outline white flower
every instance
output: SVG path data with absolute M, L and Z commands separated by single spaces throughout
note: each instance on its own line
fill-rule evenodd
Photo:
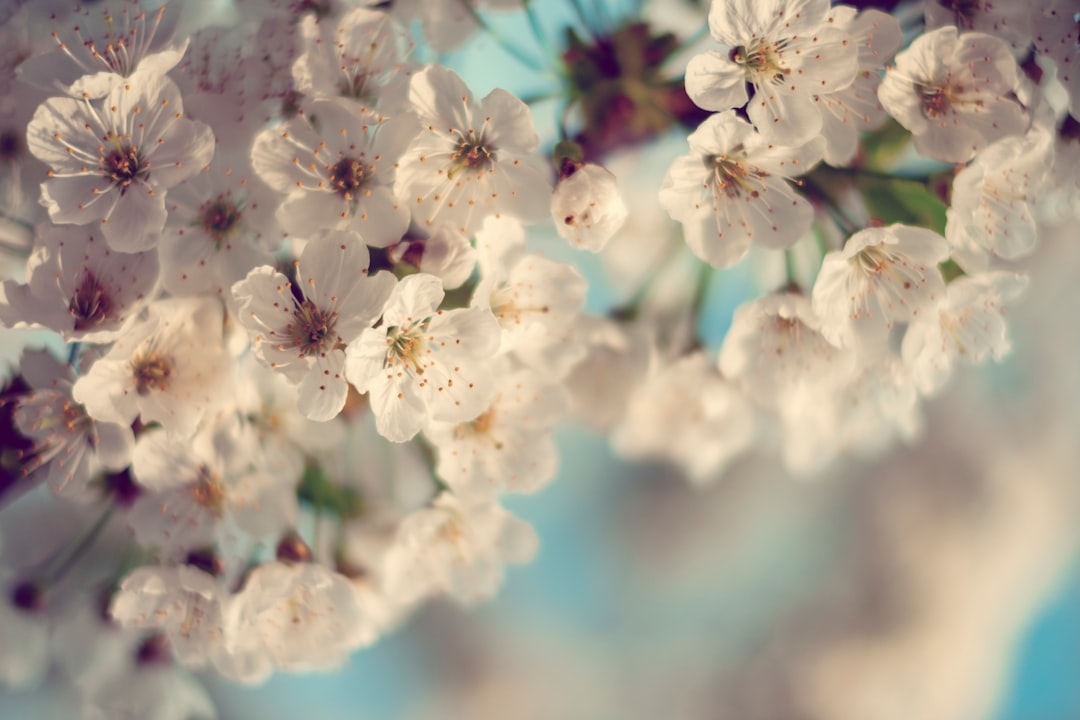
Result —
M 585 352 L 573 333 L 573 320 L 581 314 L 588 285 L 580 272 L 571 265 L 526 252 L 523 228 L 516 220 L 489 218 L 477 238 L 482 278 L 472 295 L 471 306 L 491 310 L 502 329 L 500 352 L 513 354 L 521 362 L 549 377 L 562 378 Z
M 948 245 L 942 237 L 927 229 L 897 225 L 862 230 L 849 238 L 842 250 L 830 252 L 824 259 L 812 293 L 813 311 L 820 318 L 822 334 L 833 344 L 866 352 L 880 352 L 886 349 L 890 331 L 896 322 L 906 323 L 936 305 L 944 295 L 944 281 L 937 266 L 948 257 Z
M 417 274 L 406 277 L 398 283 L 384 309 L 382 326 L 368 330 L 346 348 L 345 376 L 361 393 L 369 392 L 378 432 L 392 442 L 403 442 L 413 437 L 428 419 L 457 422 L 475 418 L 484 410 L 495 388 L 486 366 L 498 347 L 499 333 L 498 325 L 490 311 L 478 307 L 445 311 L 438 309 L 444 295 L 440 280 L 430 275 Z
M 53 97 L 38 108 L 26 131 L 29 150 L 52 169 L 42 187 L 43 200 L 54 223 L 82 225 L 100 221 L 105 239 L 115 251 L 136 252 L 154 247 L 166 220 L 165 192 L 209 163 L 214 151 L 214 136 L 208 125 L 183 118 L 182 98 L 175 84 L 166 77 L 140 73 L 113 88 L 101 102 Z
M 1074 0 L 1048 0 L 1041 12 L 1034 12 L 1034 42 L 1038 51 L 1054 60 L 1058 71 L 1058 78 L 1068 92 L 1070 113 L 1075 117 L 1080 115 L 1080 72 L 1076 69 L 1080 61 L 1080 28 L 1075 19 L 1076 5 Z
M 686 70 L 686 90 L 695 103 L 708 110 L 723 111 L 746 105 L 750 120 L 768 139 L 781 141 L 787 145 L 797 145 L 819 133 L 822 118 L 812 96 L 838 91 L 851 83 L 857 70 L 855 46 L 846 30 L 832 26 L 828 19 L 829 3 L 825 0 L 713 0 L 709 16 L 711 35 L 731 49 L 723 52 L 711 51 L 692 58 Z M 748 96 L 747 85 L 753 87 L 753 97 Z
M 205 666 L 214 653 L 220 651 L 224 638 L 224 603 L 228 595 L 213 576 L 193 566 L 185 565 L 173 567 L 147 565 L 138 568 L 124 578 L 110 603 L 109 614 L 121 627 L 156 631 L 164 634 L 174 655 L 185 667 L 198 668 Z
M 780 404 L 804 386 L 811 385 L 824 390 L 847 380 L 854 369 L 853 356 L 830 343 L 820 332 L 820 323 L 812 309 L 810 299 L 802 295 L 786 293 L 769 295 L 743 304 L 736 310 L 719 355 L 719 368 L 724 376 L 737 384 L 753 398 L 766 405 Z
M 251 433 L 240 433 L 229 424 L 204 430 L 191 439 L 173 439 L 159 429 L 147 430 L 136 443 L 132 461 L 132 475 L 144 490 L 128 513 L 127 520 L 139 544 L 148 547 L 158 547 L 176 556 L 213 544 L 238 528 L 257 538 L 267 537 L 283 531 L 294 524 L 297 512 L 296 499 L 292 489 L 298 478 L 278 474 L 279 469 L 266 466 L 266 455 L 260 452 Z
M 385 560 L 389 595 L 404 602 L 414 602 L 433 593 L 446 593 L 462 604 L 474 604 L 492 597 L 502 583 L 505 563 L 525 563 L 532 559 L 537 549 L 538 539 L 532 527 L 494 503 L 468 503 L 445 491 L 437 497 L 430 506 L 406 517 L 399 526 L 397 537 Z
M 858 149 L 860 133 L 878 128 L 888 117 L 877 96 L 883 67 L 900 46 L 903 39 L 899 21 L 895 17 L 872 8 L 856 14 L 855 9 L 847 6 L 838 6 L 831 11 L 830 19 L 847 33 L 857 48 L 858 71 L 851 85 L 835 92 L 819 94 L 816 98 L 822 110 L 822 135 L 826 141 L 824 160 L 832 166 L 843 166 L 851 163 Z
M 410 74 L 404 60 L 409 48 L 408 34 L 386 12 L 359 7 L 347 11 L 332 28 L 332 33 L 312 15 L 307 16 L 299 23 L 304 50 L 291 67 L 296 88 L 299 92 L 316 97 L 345 97 L 379 110 L 379 114 L 389 114 L 386 99 L 393 105 L 403 100 Z
M 962 31 L 976 31 L 999 37 L 1008 43 L 1019 57 L 1028 49 L 1032 39 L 1033 19 L 1041 13 L 1041 6 L 1045 5 L 1045 0 L 1033 3 L 1015 2 L 999 2 L 995 0 L 924 0 L 924 9 L 927 28 L 932 29 L 952 24 Z
M 0 297 L 0 320 L 11 327 L 26 323 L 51 329 L 70 341 L 105 343 L 116 340 L 128 323 L 133 320 L 154 296 L 158 280 L 158 258 L 156 252 L 123 253 L 112 251 L 100 235 L 95 238 L 95 231 L 83 228 L 47 226 L 40 229 L 37 245 L 28 264 L 26 286 L 10 280 L 4 281 Z
M 221 402 L 229 365 L 222 343 L 223 312 L 219 300 L 202 298 L 162 300 L 150 305 L 148 317 L 134 324 L 74 385 L 73 396 L 97 420 L 130 425 L 137 416 L 145 423 L 158 422 L 172 435 L 190 437 L 208 410 Z
M 12 421 L 18 432 L 34 444 L 23 467 L 23 472 L 44 480 L 57 495 L 70 499 L 87 500 L 100 498 L 100 491 L 90 487 L 89 482 L 95 473 L 102 469 L 116 473 L 129 465 L 134 440 L 130 425 L 94 421 L 72 397 L 73 375 L 70 366 L 62 365 L 49 352 L 28 350 L 24 353 L 21 365 L 21 374 L 31 387 L 31 392 L 18 398 L 12 413 Z
M 797 147 L 775 146 L 732 111 L 711 116 L 688 138 L 692 154 L 677 159 L 668 172 L 660 192 L 660 204 L 675 219 L 683 223 L 687 242 L 694 253 L 715 267 L 729 267 L 742 260 L 753 241 L 775 249 L 789 248 L 809 229 L 814 214 L 810 203 L 791 187 L 789 178 L 808 172 L 821 158 L 825 141 L 818 137 Z
M 539 141 L 528 106 L 506 90 L 495 89 L 477 104 L 461 78 L 452 71 L 434 64 L 411 79 L 409 97 L 412 108 L 420 120 L 423 130 L 403 153 L 397 173 L 396 193 L 412 206 L 414 219 L 431 227 L 448 222 L 465 235 L 472 235 L 489 215 L 508 214 L 527 221 L 547 216 L 551 187 L 547 175 L 536 166 Z
M 967 270 L 986 268 L 987 253 L 1010 261 L 1029 254 L 1035 249 L 1038 229 L 1033 210 L 1047 179 L 1047 169 L 1053 164 L 1054 146 L 1052 134 L 1042 129 L 1034 129 L 1025 136 L 1006 138 L 995 143 L 979 153 L 971 164 L 957 174 L 952 184 L 951 205 L 948 210 L 945 236 L 954 249 L 957 261 Z
M 1027 287 L 1027 278 L 1012 273 L 992 272 L 978 275 L 961 277 L 950 283 L 942 303 L 934 311 L 925 313 L 909 326 L 903 340 L 902 351 L 905 364 L 910 368 L 913 381 L 923 395 L 934 395 L 945 385 L 957 360 L 979 365 L 989 356 L 999 361 L 1011 348 L 1004 316 L 1004 306 L 1018 298 Z
M 344 664 L 350 651 L 358 645 L 355 629 L 364 623 L 363 610 L 347 579 L 319 564 L 304 563 L 267 562 L 258 566 L 249 574 L 242 590 L 230 600 L 227 611 L 226 648 L 224 656 L 216 659 L 215 667 L 227 678 L 246 683 L 261 683 L 276 669 L 296 672 L 334 669 Z
M 392 192 L 394 165 L 405 138 L 399 138 L 393 121 L 384 121 L 338 100 L 318 100 L 311 103 L 304 116 L 296 117 L 278 128 L 264 130 L 255 139 L 251 155 L 252 164 L 262 180 L 288 197 L 278 208 L 275 216 L 286 231 L 304 236 L 325 228 L 361 232 L 366 243 L 375 247 L 385 247 L 399 241 L 409 225 L 409 210 Z M 408 123 L 397 128 L 409 130 Z
M 566 413 L 566 394 L 549 379 L 525 368 L 516 369 L 504 361 L 491 372 L 496 378 L 496 392 L 488 408 L 475 419 L 460 423 L 431 423 L 424 432 L 438 450 L 437 474 L 446 482 L 458 497 L 479 500 L 493 500 L 499 491 L 522 493 L 534 492 L 553 478 L 556 472 L 558 455 L 552 434 L 552 426 Z
M 948 26 L 923 34 L 896 57 L 896 66 L 889 69 L 879 89 L 879 99 L 887 111 L 913 135 L 916 149 L 925 156 L 948 162 L 964 162 L 971 159 L 979 150 L 995 140 L 1022 133 L 1028 127 L 1029 117 L 1016 96 L 1019 85 L 1019 70 L 1008 45 L 997 37 L 975 32 L 958 35 L 956 27 Z
M 651 349 L 647 331 L 640 324 L 630 325 L 583 313 L 575 322 L 575 334 L 585 351 L 584 357 L 572 369 L 563 382 L 569 393 L 572 415 L 597 432 L 607 433 L 622 417 L 631 396 L 625 389 L 635 387 L 647 374 Z
M 590 163 L 579 165 L 571 163 L 569 176 L 564 169 L 563 176 L 557 184 L 551 200 L 551 213 L 555 227 L 560 236 L 569 241 L 573 246 L 598 253 L 626 221 L 628 211 L 617 186 L 615 176 L 604 167 Z
M 169 293 L 178 296 L 216 294 L 228 303 L 234 302 L 229 289 L 254 267 L 272 262 L 270 254 L 278 249 L 284 235 L 270 210 L 278 203 L 278 197 L 255 176 L 246 158 L 234 163 L 220 150 L 211 166 L 171 190 L 167 204 L 169 216 L 159 247 L 162 267 L 162 284 Z
M 84 711 L 86 720 L 216 720 L 218 716 L 212 701 L 206 690 L 188 673 L 175 666 L 146 662 L 133 666 L 129 672 L 118 675 L 85 700 Z
M 721 377 L 703 352 L 695 352 L 676 360 L 658 365 L 633 391 L 624 416 L 612 435 L 612 445 L 620 456 L 631 459 L 667 459 L 682 467 L 694 482 L 703 483 L 716 478 L 734 459 L 750 448 L 756 436 L 756 417 L 752 406 L 736 387 Z
M 256 268 L 234 286 L 232 292 L 239 306 L 238 319 L 251 336 L 255 353 L 262 361 L 285 375 L 299 388 L 299 406 L 303 415 L 314 420 L 330 420 L 344 407 L 348 387 L 342 375 L 345 362 L 344 345 L 353 342 L 378 319 L 395 283 L 392 275 L 383 272 L 368 278 L 369 255 L 361 237 L 354 233 L 332 230 L 322 232 L 310 241 L 296 264 L 296 284 L 269 266 Z
M 451 226 L 441 224 L 429 237 L 407 236 L 400 242 L 389 248 L 389 258 L 396 263 L 407 263 L 420 271 L 440 278 L 445 289 L 449 290 L 459 288 L 468 281 L 477 264 L 477 253 L 469 239 Z
M 123 0 L 98 8 L 77 5 L 70 15 L 60 15 L 66 23 L 72 23 L 70 29 L 57 28 L 52 34 L 58 47 L 52 51 L 29 58 L 19 68 L 19 79 L 50 89 L 58 87 L 68 94 L 78 97 L 100 98 L 138 72 L 163 76 L 181 60 L 187 48 L 188 40 L 163 40 L 159 33 L 167 12 L 174 11 L 165 22 L 166 27 L 175 21 L 177 3 L 162 6 L 148 16 L 138 0 Z

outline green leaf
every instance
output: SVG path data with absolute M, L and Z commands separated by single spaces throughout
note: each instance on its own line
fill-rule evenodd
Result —
M 947 208 L 940 198 L 924 184 L 917 181 L 902 179 L 863 178 L 858 184 L 863 193 L 870 214 L 887 225 L 897 223 L 925 227 L 943 235 L 945 229 Z
M 862 140 L 863 153 L 868 167 L 880 171 L 889 171 L 905 153 L 911 141 L 911 134 L 892 118 L 878 130 L 868 134 Z
M 335 485 L 318 464 L 309 461 L 305 467 L 301 481 L 297 488 L 297 497 L 300 502 L 308 505 L 316 510 L 330 512 L 342 518 L 354 518 L 363 514 L 365 507 L 362 494 L 354 488 Z

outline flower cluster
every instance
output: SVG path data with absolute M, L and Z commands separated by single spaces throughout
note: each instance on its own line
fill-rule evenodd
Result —
M 928 2 L 925 32 L 907 40 L 893 15 L 814 0 L 714 0 L 706 22 L 714 43 L 687 63 L 684 82 L 661 71 L 679 44 L 635 17 L 589 46 L 571 32 L 562 62 L 558 137 L 540 137 L 533 107 L 503 88 L 479 98 L 453 69 L 420 58 L 463 45 L 493 11 L 526 13 L 544 49 L 551 49 L 529 0 L 368 3 L 234 0 L 226 15 L 215 2 L 108 0 L 75 9 L 25 2 L 0 29 L 0 115 L 2 238 L 18 255 L 0 287 L 0 323 L 11 329 L 46 331 L 66 347 L 67 363 L 42 350 L 27 350 L 0 402 L 5 430 L 0 505 L 45 485 L 85 531 L 42 555 L 4 557 L 0 569 L 0 684 L 30 685 L 57 661 L 87 710 L 100 716 L 212 717 L 212 704 L 186 670 L 209 668 L 236 682 L 259 683 L 274 672 L 332 669 L 400 624 L 419 603 L 442 594 L 469 605 L 496 594 L 507 564 L 527 562 L 537 550 L 536 533 L 499 504 L 506 493 L 535 493 L 557 474 L 554 427 L 572 417 L 606 434 L 623 457 L 669 459 L 696 481 L 714 480 L 728 463 L 749 452 L 779 452 L 792 472 L 820 472 L 841 455 L 872 451 L 919 432 L 921 400 L 942 391 L 958 363 L 1002 357 L 1010 348 L 1004 314 L 1028 282 L 1015 265 L 1037 248 L 1039 216 L 1078 189 L 1077 165 L 1059 159 L 1076 151 L 1076 33 L 1053 19 L 1072 10 L 1060 0 L 1001 10 L 975 2 L 947 17 Z M 707 329 L 713 277 L 749 257 L 785 269 L 739 306 L 723 338 Z M 599 315 L 585 315 L 587 283 L 565 245 L 598 254 L 620 301 Z M 632 169 L 674 125 L 687 135 L 691 154 L 672 160 L 661 186 Z M 77 634 L 92 651 L 50 661 L 49 635 Z M 599 87 L 611 102 L 589 100 Z

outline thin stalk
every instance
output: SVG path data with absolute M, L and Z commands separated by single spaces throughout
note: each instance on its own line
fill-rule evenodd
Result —
M 524 7 L 527 20 L 533 35 L 545 56 L 549 58 L 556 58 L 558 54 L 547 35 L 544 33 L 535 10 L 535 4 L 533 0 L 524 0 Z
M 62 553 L 55 558 L 43 572 L 40 580 L 41 584 L 47 586 L 55 584 L 92 546 L 108 522 L 115 508 L 115 504 L 111 503 L 90 527 L 71 545 Z
M 548 69 L 534 58 L 523 52 L 519 48 L 496 31 L 477 11 L 473 6 L 470 0 L 459 0 L 460 4 L 464 7 L 470 16 L 480 27 L 485 32 L 506 52 L 514 57 L 529 68 L 541 73 L 548 72 Z

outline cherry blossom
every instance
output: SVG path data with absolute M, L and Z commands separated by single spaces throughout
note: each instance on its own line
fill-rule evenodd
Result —
M 490 311 L 480 307 L 439 310 L 444 294 L 438 278 L 416 273 L 398 283 L 385 306 L 381 326 L 364 330 L 357 341 L 350 343 L 346 349 L 345 376 L 361 392 L 368 392 L 379 434 L 394 442 L 403 442 L 413 437 L 429 419 L 456 422 L 471 420 L 483 412 L 495 389 L 486 366 L 498 348 L 499 335 L 498 324 Z
M 675 219 L 684 224 L 687 243 L 695 254 L 716 267 L 728 267 L 740 261 L 755 242 L 774 249 L 790 248 L 809 228 L 813 213 L 809 202 L 794 189 L 789 179 L 809 171 L 822 157 L 824 141 L 819 137 L 798 147 L 776 146 L 733 112 L 712 115 L 688 139 L 692 154 L 677 159 L 668 172 L 660 192 L 660 204 Z
M 344 346 L 359 338 L 379 317 L 395 284 L 393 276 L 382 272 L 368 278 L 369 255 L 361 237 L 351 232 L 333 230 L 322 232 L 310 241 L 295 264 L 295 283 L 268 265 L 253 269 L 246 278 L 233 286 L 232 293 L 239 305 L 238 318 L 252 339 L 254 351 L 263 362 L 282 373 L 298 386 L 300 411 L 311 420 L 328 420 L 337 415 L 345 404 L 347 387 L 343 374 L 345 359 Z
M 400 143 L 408 140 L 398 136 L 397 127 L 409 134 L 410 126 L 386 122 L 336 100 L 319 100 L 311 103 L 304 116 L 292 119 L 280 128 L 265 130 L 255 138 L 250 161 L 263 181 L 288 197 L 277 207 L 276 218 L 287 231 L 304 236 L 322 229 L 351 230 L 362 234 L 366 243 L 376 247 L 385 247 L 400 240 L 409 223 L 409 208 L 397 199 L 392 190 L 395 157 L 400 153 Z
M 929 230 L 901 225 L 864 229 L 849 238 L 841 251 L 834 251 L 825 256 L 813 290 L 813 311 L 820 318 L 822 335 L 835 344 L 865 352 L 879 352 L 887 347 L 888 335 L 895 323 L 911 322 L 922 312 L 930 311 L 944 297 L 944 281 L 937 266 L 948 257 L 948 247 L 943 237 Z
M 1029 122 L 1027 111 L 1016 97 L 1019 87 L 1018 67 L 1009 47 L 1002 39 L 976 32 L 958 34 L 956 27 L 946 26 L 920 36 L 905 50 L 896 56 L 896 67 L 889 69 L 879 89 L 879 99 L 890 115 L 913 134 L 916 149 L 923 155 L 947 162 L 963 162 L 971 159 L 979 150 L 995 140 L 1025 132 Z
M 408 202 L 416 220 L 430 226 L 448 222 L 467 236 L 480 228 L 486 216 L 507 214 L 526 221 L 537 220 L 547 215 L 551 188 L 549 179 L 536 164 L 539 141 L 528 107 L 513 95 L 501 89 L 494 90 L 477 104 L 459 75 L 443 67 L 434 64 L 414 75 L 410 83 L 409 102 L 423 129 L 403 153 L 395 187 L 397 195 Z
M 183 118 L 183 103 L 177 86 L 165 76 L 139 73 L 113 88 L 101 101 L 53 97 L 38 108 L 27 129 L 27 144 L 32 154 L 52 168 L 49 177 L 42 185 L 43 200 L 54 223 L 84 225 L 97 222 L 110 248 L 122 252 L 138 252 L 154 247 L 167 218 L 166 191 L 210 163 L 214 150 L 214 135 L 208 125 Z
M 723 111 L 746 105 L 750 121 L 768 139 L 795 146 L 819 133 L 821 126 L 821 115 L 814 103 L 813 96 L 841 90 L 852 82 L 857 70 L 855 49 L 846 30 L 833 26 L 828 16 L 829 4 L 826 0 L 713 0 L 709 15 L 709 28 L 712 36 L 731 50 L 711 51 L 694 57 L 686 70 L 686 90 L 695 103 L 708 110 Z
M 557 232 L 574 246 L 596 252 L 602 250 L 606 243 L 622 226 L 628 215 L 628 211 L 618 190 L 615 176 L 601 165 L 583 164 L 579 167 L 570 162 L 564 164 L 564 170 L 551 198 L 551 214 Z
M 130 425 L 138 416 L 145 423 L 158 422 L 172 435 L 190 438 L 206 414 L 222 400 L 222 391 L 228 379 L 229 363 L 222 344 L 222 306 L 216 299 L 162 299 L 150 306 L 148 317 L 136 323 L 75 383 L 72 393 L 93 419 Z

